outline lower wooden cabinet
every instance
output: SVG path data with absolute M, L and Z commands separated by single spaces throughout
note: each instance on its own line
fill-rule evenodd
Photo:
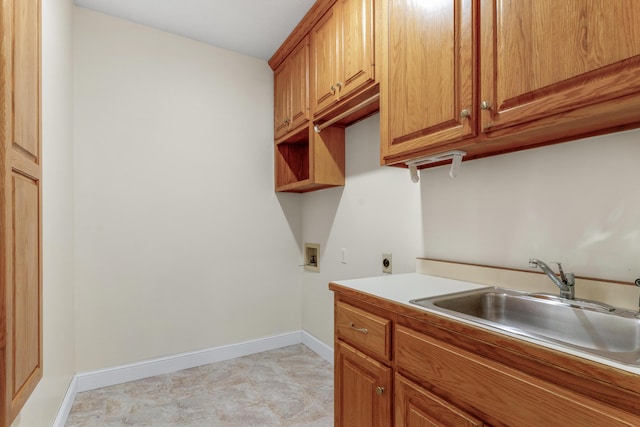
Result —
M 335 427 L 382 426 L 408 427 L 452 426 L 640 426 L 640 376 L 481 329 L 426 312 L 355 291 L 343 291 L 343 287 L 332 283 L 329 288 L 335 292 Z
M 483 426 L 484 424 L 480 421 L 428 391 L 424 389 L 398 374 L 395 379 L 395 426 L 417 427 L 434 426 L 452 426 L 468 427 Z
M 398 371 L 436 389 L 440 395 L 450 401 L 454 400 L 471 408 L 483 417 L 485 421 L 496 424 L 526 426 L 559 425 L 629 426 L 638 425 L 640 419 L 583 396 L 491 360 L 461 349 L 452 344 L 402 326 L 398 326 L 394 334 L 396 341 L 396 367 Z
M 335 369 L 335 425 L 347 427 L 387 427 L 391 425 L 392 390 L 392 369 L 339 340 L 336 344 Z

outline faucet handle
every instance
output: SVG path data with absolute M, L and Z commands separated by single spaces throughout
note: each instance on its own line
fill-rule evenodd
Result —
M 573 273 L 566 273 L 566 284 L 570 286 L 574 286 L 575 284 L 575 274 Z
M 555 262 L 552 262 L 558 266 L 558 270 L 560 273 L 560 278 L 566 285 L 567 281 L 567 277 L 565 273 L 564 275 L 564 271 L 562 268 L 562 264 L 554 261 Z M 570 272 L 569 274 L 571 274 Z

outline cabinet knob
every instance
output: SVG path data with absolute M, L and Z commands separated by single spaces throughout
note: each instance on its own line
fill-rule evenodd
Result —
M 334 85 L 339 89 L 337 90 L 341 89 L 342 85 L 342 83 L 340 82 L 338 82 Z
M 460 113 L 460 117 L 464 119 L 465 118 L 470 118 L 471 116 L 471 114 L 469 110 L 467 109 L 463 109 Z
M 491 108 L 491 104 L 490 102 L 485 100 L 481 102 L 480 107 L 483 110 L 490 110 Z
M 287 117 L 284 121 L 284 123 L 288 125 L 290 123 L 290 119 L 288 118 Z
M 330 87 L 332 93 L 335 94 L 336 90 L 336 89 L 335 85 L 332 85 L 331 88 Z
M 376 387 L 376 394 L 378 395 L 382 395 L 384 392 L 384 387 L 380 386 Z

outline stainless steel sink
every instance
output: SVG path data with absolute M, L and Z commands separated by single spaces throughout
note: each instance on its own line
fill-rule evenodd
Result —
M 479 324 L 594 354 L 622 363 L 640 366 L 640 319 L 635 312 L 588 300 L 569 300 L 546 294 L 533 294 L 493 287 L 429 298 L 410 300 L 412 304 L 466 319 Z

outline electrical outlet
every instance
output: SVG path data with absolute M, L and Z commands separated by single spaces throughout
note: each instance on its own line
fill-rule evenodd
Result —
M 383 253 L 382 256 L 382 272 L 391 274 L 392 272 L 392 254 L 390 253 Z

